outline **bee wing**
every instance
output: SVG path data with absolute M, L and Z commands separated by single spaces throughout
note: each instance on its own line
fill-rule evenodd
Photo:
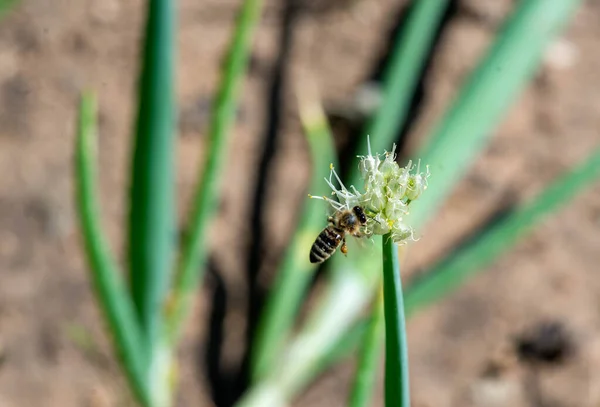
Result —
M 364 249 L 367 247 L 364 237 L 366 236 L 359 236 L 361 237 L 354 236 L 354 240 L 356 241 L 358 246 L 362 249 Z
M 350 235 L 354 237 L 354 239 L 353 239 L 361 249 L 363 249 L 367 247 L 366 245 L 366 241 L 368 237 L 367 235 L 363 234 L 359 234 L 357 235 L 354 234 Z

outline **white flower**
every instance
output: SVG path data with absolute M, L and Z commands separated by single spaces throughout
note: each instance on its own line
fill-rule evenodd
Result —
M 364 182 L 364 192 L 360 192 L 352 185 L 349 189 L 345 187 L 332 165 L 330 166 L 331 172 L 329 179 L 324 179 L 332 189 L 332 195 L 337 196 L 337 201 L 326 197 L 310 196 L 308 197 L 325 200 L 337 211 L 350 209 L 357 205 L 363 208 L 367 216 L 367 223 L 363 227 L 363 233 L 369 236 L 391 234 L 393 241 L 400 244 L 410 240 L 415 240 L 412 228 L 403 222 L 403 218 L 409 214 L 409 205 L 418 198 L 427 187 L 427 179 L 430 174 L 427 166 L 425 173 L 420 172 L 420 161 L 415 167 L 410 161 L 405 167 L 401 167 L 395 162 L 395 144 L 390 152 L 386 152 L 381 156 L 372 154 L 369 142 L 367 156 L 360 156 L 359 169 Z M 339 184 L 339 188 L 335 186 L 335 180 Z

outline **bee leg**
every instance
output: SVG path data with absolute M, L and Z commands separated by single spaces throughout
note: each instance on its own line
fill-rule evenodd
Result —
M 345 237 L 343 240 L 342 246 L 341 244 L 340 250 L 346 257 L 347 255 L 348 249 L 347 247 Z
M 327 219 L 328 223 L 333 224 L 334 222 L 334 218 L 331 216 L 330 215 Z

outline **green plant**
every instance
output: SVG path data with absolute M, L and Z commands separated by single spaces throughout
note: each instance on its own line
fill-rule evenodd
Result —
M 416 156 L 431 166 L 432 174 L 430 187 L 410 216 L 411 225 L 418 229 L 431 218 L 491 137 L 493 129 L 518 93 L 529 80 L 537 66 L 544 48 L 573 13 L 579 1 L 566 0 L 549 3 L 542 0 L 527 0 L 518 4 L 485 57 L 459 92 L 455 102 L 448 110 Z M 376 271 L 377 258 L 381 256 L 377 239 L 372 249 L 350 264 L 339 258 L 334 259 L 327 286 L 304 327 L 296 336 L 292 337 L 282 353 L 285 367 L 272 366 L 270 374 L 252 388 L 240 405 L 253 406 L 275 400 L 282 405 L 291 398 L 332 359 L 328 354 L 339 345 L 348 349 L 348 343 L 356 345 L 365 334 L 365 323 L 360 318 L 360 312 L 369 301 L 379 284 L 380 273 Z M 530 227 L 542 212 L 531 208 L 553 208 L 571 198 L 573 194 L 543 193 L 538 201 L 515 212 L 517 218 L 507 219 L 508 223 L 486 239 L 487 243 L 471 247 L 468 253 L 461 253 L 460 259 L 479 258 L 479 263 L 471 263 L 441 260 L 439 267 L 433 268 L 421 282 L 406 289 L 406 311 L 412 313 L 420 306 L 440 298 L 450 289 L 457 286 L 468 274 L 480 269 L 483 257 L 492 262 L 494 256 L 514 244 L 513 237 L 521 234 L 505 232 L 513 229 L 516 222 L 522 222 Z M 392 96 L 399 97 L 397 93 L 385 93 L 407 73 L 414 72 L 404 66 L 420 63 L 418 56 L 410 59 L 394 57 L 384 85 L 384 101 L 368 127 L 371 132 L 371 143 L 380 149 L 391 145 L 391 137 L 401 124 L 394 115 L 394 108 L 399 117 L 404 117 L 402 103 L 394 106 Z M 422 25 L 408 23 L 398 43 L 398 53 L 411 47 L 402 46 L 409 39 L 419 38 L 417 33 L 434 29 L 441 13 L 432 3 L 419 2 L 414 5 L 412 19 L 419 14 Z M 596 175 L 587 163 L 577 174 L 584 172 L 587 176 L 579 178 L 578 187 L 589 184 Z M 356 154 L 365 154 L 367 140 L 365 135 Z M 350 184 L 358 184 L 357 172 L 350 176 Z M 301 352 L 297 349 L 308 342 L 312 349 Z M 376 346 L 370 334 L 365 339 L 368 346 Z M 411 92 L 412 87 L 393 87 Z M 428 42 L 416 42 L 426 49 Z M 361 386 L 362 380 L 355 380 L 356 386 Z M 446 5 L 439 1 L 438 6 L 442 9 Z M 423 55 L 425 51 L 420 50 L 415 55 Z M 569 180 L 560 185 L 571 185 Z M 373 370 L 377 364 L 369 363 Z M 504 68 L 499 71 L 496 67 L 500 65 Z M 426 20 L 431 26 L 423 26 Z M 387 125 L 377 123 L 386 120 Z M 399 342 L 396 351 L 400 355 Z M 497 244 L 501 238 L 504 244 Z
M 574 12 L 579 0 L 524 0 L 518 4 L 486 55 L 416 155 L 432 169 L 428 192 L 420 197 L 426 176 L 415 174 L 396 204 L 403 209 L 418 197 L 419 201 L 407 219 L 411 225 L 396 223 L 398 216 L 384 216 L 368 183 L 368 165 L 375 157 L 370 152 L 369 137 L 374 152 L 392 148 L 394 137 L 405 120 L 416 83 L 448 2 L 444 0 L 422 0 L 414 2 L 404 30 L 399 36 L 384 77 L 382 104 L 368 123 L 364 136 L 359 140 L 357 154 L 364 155 L 361 168 L 350 173 L 346 185 L 363 185 L 369 199 L 358 202 L 370 211 L 368 230 L 375 235 L 373 245 L 363 250 L 349 242 L 351 251 L 361 253 L 349 261 L 338 255 L 332 259 L 325 287 L 302 327 L 293 334 L 294 321 L 315 270 L 307 261 L 311 244 L 326 222 L 322 206 L 306 204 L 264 309 L 252 349 L 251 386 L 237 406 L 284 406 L 323 370 L 360 346 L 360 360 L 350 399 L 351 406 L 368 405 L 380 353 L 385 319 L 386 357 L 386 406 L 409 406 L 407 348 L 403 308 L 408 315 L 440 298 L 505 251 L 543 215 L 552 212 L 600 175 L 600 150 L 529 203 L 521 206 L 427 272 L 424 278 L 408 285 L 403 295 L 396 242 L 410 238 L 410 226 L 418 229 L 430 220 L 485 145 L 508 107 L 535 72 L 543 49 Z M 81 227 L 94 286 L 128 381 L 141 406 L 166 407 L 172 402 L 175 347 L 194 292 L 202 277 L 206 255 L 206 228 L 215 211 L 219 184 L 240 84 L 248 62 L 250 40 L 262 8 L 259 0 L 244 0 L 225 66 L 209 130 L 206 165 L 201 170 L 186 235 L 179 258 L 173 251 L 174 219 L 173 168 L 175 100 L 173 96 L 174 44 L 174 0 L 149 0 L 132 176 L 129 227 L 129 288 L 125 281 L 101 231 L 95 180 L 95 99 L 90 93 L 84 93 L 80 106 L 76 155 L 77 201 Z M 325 196 L 328 167 L 337 161 L 327 122 L 315 94 L 301 93 L 300 112 L 314 166 L 309 191 Z M 343 206 L 359 198 L 352 188 L 346 190 L 340 179 L 340 188 L 331 185 Z M 374 304 L 367 320 L 362 315 L 368 304 Z M 385 182 L 408 174 L 399 170 Z M 398 188 L 385 185 L 391 192 L 400 194 Z
M 385 369 L 385 398 L 387 406 L 410 406 L 408 366 L 408 355 L 405 322 L 404 304 L 397 247 L 388 234 L 383 239 L 383 277 L 385 318 L 386 334 Z
M 84 94 L 80 105 L 76 154 L 77 201 L 81 227 L 94 285 L 100 305 L 108 323 L 109 329 L 114 338 L 118 354 L 132 389 L 142 405 L 150 405 L 150 392 L 145 376 L 147 364 L 140 327 L 131 300 L 101 228 L 96 183 L 96 149 L 95 138 L 96 124 L 95 116 L 96 104 L 94 98 L 89 94 Z
M 18 0 L 0 0 L 0 18 L 4 17 L 10 10 L 18 4 Z
M 369 123 L 365 136 L 360 139 L 356 154 L 363 155 L 367 152 L 367 134 L 372 134 L 371 140 L 373 151 L 382 151 L 391 148 L 397 130 L 407 115 L 410 100 L 416 87 L 419 72 L 422 68 L 434 35 L 444 11 L 448 4 L 447 0 L 427 0 L 418 2 L 411 12 L 407 25 L 397 38 L 390 64 L 386 69 L 384 76 L 383 99 L 380 108 Z M 278 353 L 272 349 L 280 349 L 288 336 L 302 297 L 315 269 L 309 265 L 303 257 L 293 258 L 294 263 L 287 259 L 283 263 L 265 307 L 266 311 L 261 317 L 260 328 L 253 351 L 253 359 L 263 361 L 254 365 L 252 373 L 255 378 L 263 376 L 269 371 L 274 372 L 273 364 L 278 358 Z M 310 113 L 320 109 L 318 101 L 314 95 L 302 95 L 301 116 L 308 139 L 330 137 L 327 123 L 322 119 L 323 115 L 315 115 Z M 306 209 L 315 220 L 311 236 L 304 235 L 304 226 L 300 229 L 303 236 L 307 236 L 304 240 L 294 239 L 289 252 L 305 253 L 325 221 L 323 213 L 313 206 Z M 310 189 L 316 195 L 321 195 L 320 190 L 325 175 L 320 172 L 326 167 L 317 165 L 322 161 L 333 163 L 337 161 L 329 151 L 320 149 L 310 151 L 320 151 L 319 155 L 314 155 L 314 171 Z M 370 280 L 365 286 L 364 296 L 351 297 L 347 300 L 355 302 L 349 309 L 360 310 L 369 300 L 369 292 L 378 283 Z M 348 290 L 355 284 L 363 284 L 358 280 L 353 282 L 336 273 L 335 280 L 340 282 L 339 292 L 347 290 L 344 283 L 348 283 Z M 340 333 L 354 321 L 349 311 L 342 314 Z M 350 184 L 360 184 L 360 175 L 355 168 L 350 177 Z M 324 348 L 329 349 L 330 339 L 325 337 L 327 331 L 323 331 L 323 340 L 326 344 Z M 311 370 L 315 367 L 307 362 L 306 367 Z M 295 380 L 302 381 L 303 375 L 298 375 Z M 271 317 L 274 311 L 282 317 Z M 339 269 L 339 262 L 335 262 L 334 269 Z M 289 391 L 281 387 L 281 392 L 285 394 Z M 325 323 L 330 319 L 317 319 Z M 311 322 L 308 326 L 314 326 L 317 322 Z M 313 362 L 319 364 L 319 357 Z M 338 294 L 336 290 L 332 297 Z
M 315 238 L 325 225 L 325 220 L 322 214 L 307 205 L 303 210 L 295 233 L 281 265 L 281 269 L 273 283 L 272 294 L 265 305 L 259 324 L 252 352 L 252 364 L 251 371 L 253 382 L 264 376 L 275 362 L 278 354 L 277 350 L 281 348 L 291 327 L 304 293 L 309 283 L 313 267 L 306 262 L 307 256 L 306 248 L 310 246 Z M 331 134 L 324 114 L 319 104 L 312 99 L 313 95 L 298 87 L 300 114 L 307 138 L 315 170 L 311 178 L 310 189 L 320 196 L 325 195 L 327 190 L 322 180 L 327 174 L 329 164 L 336 161 Z
M 352 389 L 348 403 L 350 407 L 357 407 L 368 406 L 371 398 L 374 385 L 376 378 L 375 374 L 379 360 L 381 343 L 384 332 L 383 290 L 381 288 L 374 302 L 372 312 L 366 327 L 366 332 L 359 332 L 359 338 L 363 338 L 359 351 L 356 373 L 352 385 Z M 348 337 L 354 337 L 351 333 Z
M 149 0 L 139 94 L 138 112 L 133 162 L 129 222 L 129 293 L 101 230 L 95 181 L 95 100 L 90 93 L 83 94 L 80 108 L 76 156 L 77 200 L 82 231 L 91 272 L 98 299 L 107 321 L 121 362 L 134 394 L 141 405 L 155 407 L 169 406 L 173 397 L 174 357 L 178 331 L 190 306 L 190 297 L 201 278 L 205 256 L 205 237 L 208 221 L 215 212 L 219 175 L 223 165 L 229 132 L 233 119 L 239 87 L 247 65 L 252 34 L 260 14 L 261 0 L 248 0 L 244 2 L 228 54 L 209 132 L 206 164 L 197 188 L 190 225 L 176 276 L 172 283 L 171 271 L 175 258 L 173 251 L 173 238 L 175 234 L 174 181 L 175 103 L 173 89 L 175 18 L 175 0 Z

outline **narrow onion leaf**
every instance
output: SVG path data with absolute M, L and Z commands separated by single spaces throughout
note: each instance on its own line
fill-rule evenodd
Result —
M 358 363 L 351 391 L 349 405 L 351 407 L 366 407 L 370 405 L 374 386 L 376 381 L 381 351 L 381 346 L 385 331 L 384 324 L 383 293 L 380 289 L 380 294 L 374 303 L 373 308 L 363 340 L 359 350 Z
M 524 0 L 516 4 L 516 9 L 505 24 L 487 54 L 460 90 L 455 101 L 451 105 L 434 130 L 425 145 L 415 156 L 430 166 L 431 172 L 428 189 L 410 215 L 410 223 L 418 230 L 432 217 L 467 171 L 491 138 L 494 128 L 499 124 L 509 107 L 529 81 L 538 67 L 544 50 L 574 13 L 581 0 Z
M 441 299 L 458 287 L 469 278 L 476 273 L 483 270 L 514 245 L 542 219 L 570 202 L 577 193 L 600 178 L 600 147 L 584 161 L 547 188 L 528 204 L 523 205 L 510 214 L 503 217 L 501 221 L 482 233 L 465 246 L 456 251 L 436 265 L 413 284 L 408 287 L 405 297 L 407 314 L 411 314 L 421 308 Z
M 321 205 L 315 205 L 311 202 L 304 202 L 301 216 L 298 225 L 275 280 L 261 315 L 252 351 L 252 363 L 251 372 L 253 381 L 257 380 L 268 372 L 277 361 L 283 344 L 289 334 L 303 297 L 316 269 L 309 261 L 309 251 L 314 240 L 326 224 L 326 211 Z M 335 150 L 330 129 L 316 97 L 309 100 L 304 96 L 300 98 L 300 114 L 313 162 L 313 172 L 310 183 L 309 190 L 319 195 L 326 195 L 329 191 L 323 179 L 329 175 L 329 165 L 335 161 Z
M 501 30 L 490 51 L 467 82 L 459 91 L 457 98 L 429 138 L 427 146 L 416 155 L 424 164 L 432 164 L 430 186 L 419 200 L 419 205 L 411 210 L 411 224 L 418 229 L 429 220 L 486 143 L 492 130 L 497 124 L 520 89 L 525 86 L 539 62 L 543 49 L 556 35 L 560 29 L 570 18 L 580 0 L 523 0 L 518 5 L 505 27 Z M 320 370 L 327 368 L 323 361 L 330 361 L 326 354 L 343 336 L 345 331 L 332 333 L 328 325 L 330 321 L 329 314 L 337 311 L 338 323 L 340 318 L 354 319 L 357 315 L 340 314 L 337 294 L 343 286 L 350 284 L 344 276 L 332 276 L 332 281 L 326 290 L 325 298 L 315 309 L 309 324 L 298 335 L 288 349 L 308 335 L 312 338 L 320 338 L 324 335 L 329 335 L 326 345 L 309 353 Z M 269 379 L 272 384 L 269 389 L 288 400 L 295 395 L 317 370 L 313 369 L 314 364 L 303 364 L 299 367 L 311 368 L 310 372 L 298 373 L 298 369 L 287 369 L 276 377 L 270 374 Z M 352 300 L 368 298 L 368 291 L 374 290 L 377 285 L 372 281 L 377 278 L 373 268 L 373 262 L 356 267 L 354 271 L 365 269 L 361 292 L 355 291 Z M 388 148 L 393 139 L 378 141 L 377 134 L 373 134 L 372 142 L 376 149 Z M 415 309 L 410 291 L 406 294 L 407 310 L 411 312 Z M 333 269 L 340 274 L 353 272 L 340 264 Z M 247 399 L 252 399 L 260 389 L 252 389 Z M 358 176 L 354 175 L 349 183 L 358 183 Z M 340 325 L 344 330 L 353 325 Z M 357 310 L 350 304 L 352 313 Z M 480 115 L 480 109 L 485 109 L 484 114 Z M 422 26 L 413 29 L 427 29 Z M 365 154 L 360 149 L 357 154 Z
M 371 324 L 371 319 L 366 318 L 359 321 L 347 330 L 346 334 L 339 338 L 337 342 L 332 343 L 328 349 L 324 352 L 323 357 L 317 360 L 311 373 L 311 377 L 316 377 L 338 363 L 346 359 L 354 353 L 365 340 L 366 335 L 370 332 Z
M 150 407 L 150 392 L 145 374 L 148 363 L 144 350 L 142 335 L 133 304 L 109 247 L 100 223 L 99 199 L 97 194 L 96 131 L 96 101 L 92 94 L 86 93 L 82 96 L 79 111 L 75 160 L 76 199 L 79 220 L 85 246 L 85 252 L 90 269 L 93 284 L 100 307 L 108 324 L 119 358 L 131 387 L 141 405 Z
M 317 374 L 326 369 L 328 363 L 339 359 L 335 357 L 330 358 L 328 353 L 339 343 L 345 343 L 345 332 L 355 326 L 358 317 L 370 300 L 382 276 L 372 266 L 380 262 L 379 238 L 375 238 L 374 249 L 358 258 L 356 265 L 349 265 L 337 258 L 333 259 L 333 270 L 326 288 L 301 332 L 290 341 L 283 353 L 291 359 L 285 361 L 285 365 L 273 370 L 252 387 L 247 395 L 238 405 L 252 405 L 257 400 L 290 400 Z M 406 26 L 395 43 L 390 65 L 386 67 L 383 86 L 383 99 L 377 117 L 370 122 L 367 130 L 372 136 L 371 140 L 374 151 L 389 150 L 395 139 L 399 128 L 403 125 L 417 82 L 444 12 L 448 4 L 448 0 L 421 0 L 415 2 Z M 357 154 L 365 155 L 367 140 L 366 135 L 358 145 Z M 352 171 L 349 184 L 359 185 L 360 180 L 358 171 Z M 293 353 L 294 349 L 301 348 L 306 341 L 310 341 L 310 348 L 304 347 L 304 352 Z M 353 349 L 355 341 L 349 341 L 348 349 Z M 359 335 L 353 335 L 351 339 L 357 339 Z M 304 250 L 309 250 L 310 242 Z
M 450 0 L 418 0 L 411 4 L 406 24 L 399 33 L 383 75 L 381 104 L 369 121 L 364 135 L 359 141 L 356 151 L 357 155 L 365 155 L 367 151 L 367 135 L 370 135 L 371 147 L 373 151 L 381 152 L 391 150 L 401 128 L 405 123 L 418 82 L 419 77 L 424 68 L 436 34 Z M 360 181 L 360 175 L 354 167 L 350 177 L 350 184 L 358 185 Z
M 174 145 L 175 141 L 175 125 L 174 75 L 175 0 L 150 0 L 148 6 L 139 91 L 136 132 L 133 157 L 129 220 L 129 241 L 130 287 L 139 322 L 144 334 L 147 352 L 152 355 L 160 338 L 162 322 L 162 309 L 170 284 L 170 272 L 174 258 L 173 252 L 176 234 L 175 219 Z
M 215 216 L 218 206 L 219 187 L 226 159 L 227 148 L 238 102 L 240 89 L 248 64 L 254 32 L 258 23 L 262 6 L 262 0 L 245 0 L 239 13 L 232 40 L 226 58 L 211 119 L 207 142 L 205 146 L 206 156 L 205 164 L 201 171 L 195 193 L 190 220 L 187 228 L 185 241 L 183 242 L 181 258 L 178 266 L 173 295 L 169 307 L 169 321 L 168 334 L 171 342 L 175 341 L 179 334 L 184 319 L 189 310 L 192 297 L 203 275 L 207 251 L 207 230 L 210 222 Z

